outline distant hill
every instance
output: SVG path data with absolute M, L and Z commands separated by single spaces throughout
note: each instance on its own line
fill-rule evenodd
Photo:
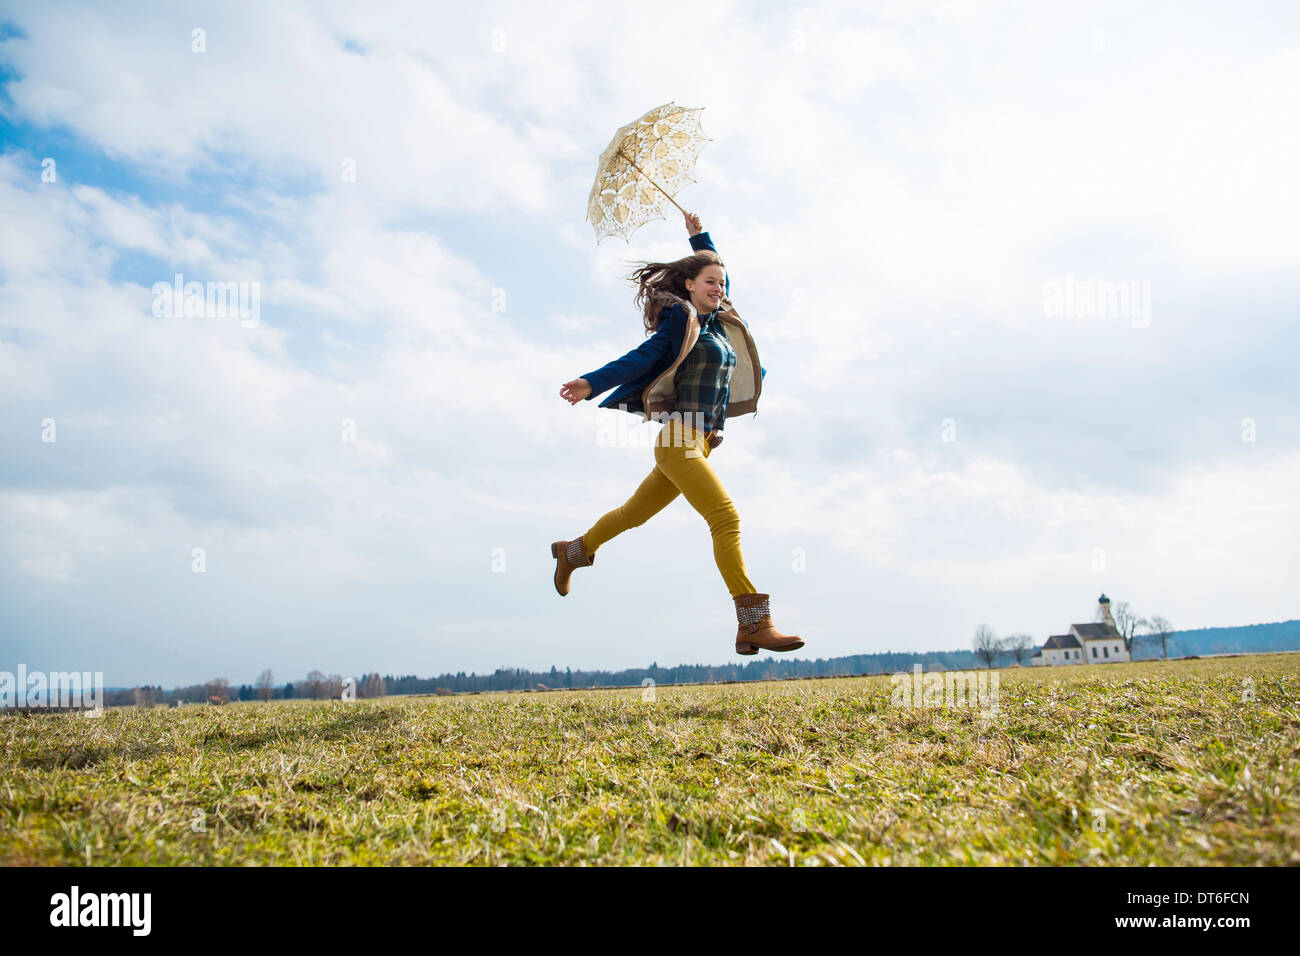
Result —
M 1213 654 L 1300 650 L 1300 619 L 1283 622 L 1230 627 L 1204 628 L 1174 632 L 1168 641 L 1167 648 L 1169 657 Z M 1134 659 L 1148 659 L 1160 656 L 1160 645 L 1140 635 L 1134 650 Z
M 640 686 L 647 677 L 658 685 L 805 678 L 910 672 L 918 662 L 926 670 L 969 670 L 983 666 L 971 649 L 929 652 L 885 652 L 816 659 L 763 658 L 756 660 L 715 665 L 683 664 L 663 668 L 655 662 L 648 667 L 615 671 L 558 670 L 536 672 L 502 667 L 491 673 L 446 673 L 433 677 L 383 675 L 384 692 L 390 695 L 629 686 Z M 1300 650 L 1300 619 L 1283 622 L 1232 627 L 1207 628 L 1173 632 L 1167 645 L 1170 658 L 1197 655 Z M 165 691 L 160 687 L 154 689 L 153 699 L 162 704 L 174 700 L 205 701 L 208 693 L 203 684 Z M 312 696 L 305 682 L 274 687 L 274 698 Z M 1160 657 L 1160 646 L 1140 636 L 1134 651 L 1137 660 Z M 129 704 L 134 701 L 134 689 L 106 690 L 107 705 Z M 230 688 L 231 699 L 252 700 L 258 697 L 258 688 L 248 684 Z M 1004 656 L 997 662 L 1000 667 L 1010 666 L 1012 660 Z M 358 687 L 364 695 L 364 680 L 358 678 Z
M 967 670 L 983 666 L 971 649 L 934 652 L 885 652 L 809 660 L 773 658 L 719 665 L 681 665 L 617 671 L 570 671 L 531 672 L 503 668 L 489 675 L 447 674 L 434 678 L 385 676 L 389 694 L 430 693 L 441 687 L 453 691 L 473 691 L 535 688 L 540 685 L 549 689 L 600 686 L 639 686 L 646 677 L 660 684 L 718 681 L 742 681 L 906 672 L 919 662 L 925 670 Z M 1276 623 L 1177 631 L 1168 640 L 1169 657 L 1196 655 L 1300 650 L 1300 619 Z M 1135 650 L 1136 660 L 1160 657 L 1160 645 L 1139 639 Z M 1009 666 L 1013 661 L 1003 657 L 998 666 Z

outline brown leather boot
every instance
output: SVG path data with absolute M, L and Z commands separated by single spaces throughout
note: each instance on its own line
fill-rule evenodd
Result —
M 798 636 L 784 634 L 774 627 L 770 616 L 769 595 L 765 593 L 740 594 L 734 597 L 739 625 L 736 640 L 736 653 L 743 655 L 752 655 L 763 649 L 780 652 L 795 650 L 804 646 L 804 641 Z
M 570 576 L 574 568 L 594 565 L 594 555 L 588 556 L 581 536 L 571 541 L 556 541 L 551 546 L 552 556 L 558 561 L 554 577 L 554 581 L 557 592 L 562 596 L 569 594 Z

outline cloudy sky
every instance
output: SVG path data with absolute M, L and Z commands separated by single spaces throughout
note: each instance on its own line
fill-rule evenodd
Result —
M 782 629 L 805 637 L 804 656 L 967 647 L 977 625 L 1044 638 L 1092 617 L 1101 591 L 1185 629 L 1298 618 L 1300 429 L 1295 374 L 1299 290 L 1300 14 L 1293 3 L 843 3 L 471 4 L 241 3 L 104 5 L 0 2 L 0 19 L 0 669 L 101 670 L 108 685 L 300 677 L 311 669 L 350 674 L 732 662 L 735 616 L 702 519 L 681 497 L 647 524 L 607 543 L 563 600 L 553 591 L 550 541 L 573 538 L 629 496 L 653 465 L 650 424 L 558 396 L 559 386 L 645 340 L 624 276 L 632 260 L 674 258 L 690 252 L 679 213 L 598 245 L 584 216 L 597 158 L 618 127 L 666 101 L 700 108 L 709 143 L 678 202 L 701 215 L 724 258 L 768 372 L 758 415 L 733 419 L 711 461 L 739 508 L 747 567 Z M 183 281 L 249 283 L 258 290 L 258 320 L 159 314 L 154 285 Z

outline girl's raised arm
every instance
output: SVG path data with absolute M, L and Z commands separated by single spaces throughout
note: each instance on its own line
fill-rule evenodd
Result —
M 718 252 L 707 232 L 703 230 L 700 217 L 692 213 L 684 213 L 686 225 L 688 230 L 690 244 L 693 251 L 698 252 L 705 249 Z M 725 293 L 730 299 L 730 270 L 728 269 L 725 276 Z
M 685 219 L 688 230 L 692 249 L 697 252 L 704 248 L 717 252 L 716 248 L 707 232 L 702 230 L 702 223 L 699 216 L 691 213 L 685 213 Z M 725 277 L 726 295 L 730 299 L 730 269 L 727 269 Z M 766 374 L 766 369 L 760 365 L 760 373 L 763 378 Z M 750 323 L 741 316 L 741 320 L 748 329 Z

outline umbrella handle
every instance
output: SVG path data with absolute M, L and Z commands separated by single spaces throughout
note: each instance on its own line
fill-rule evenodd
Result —
M 657 189 L 662 193 L 685 215 L 686 211 L 652 179 L 638 164 L 620 148 L 618 154 L 628 161 L 639 172 Z

